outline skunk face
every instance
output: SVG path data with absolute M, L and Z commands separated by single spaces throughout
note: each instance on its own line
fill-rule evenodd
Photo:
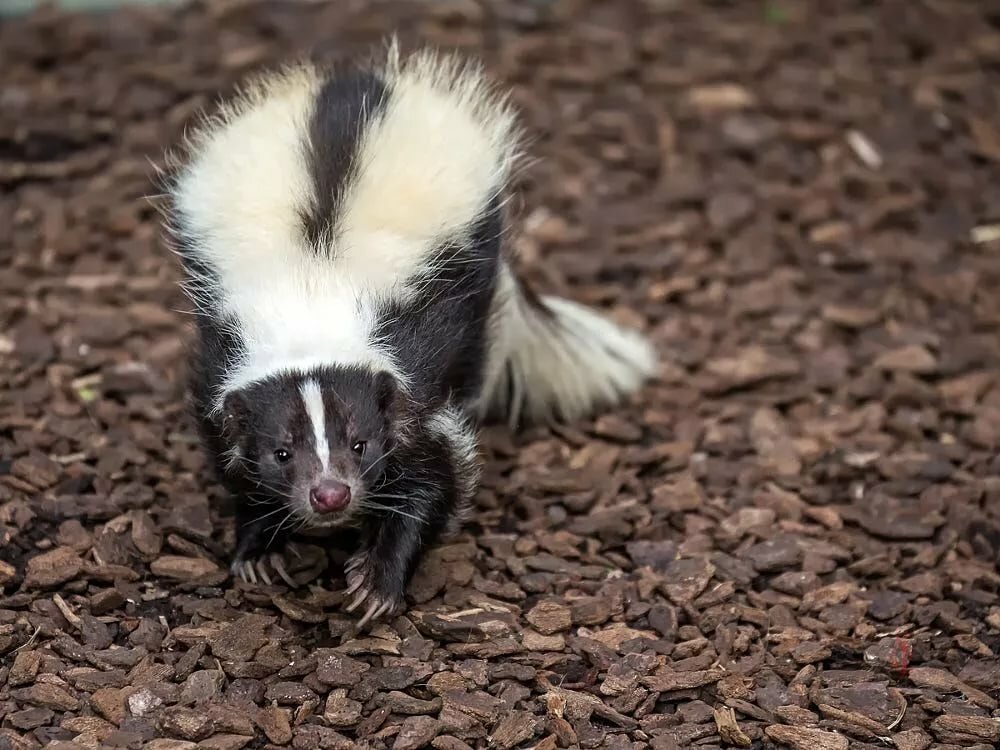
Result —
M 230 393 L 224 403 L 222 434 L 228 450 L 230 471 L 239 471 L 268 498 L 279 501 L 273 512 L 287 511 L 286 526 L 338 526 L 352 523 L 363 509 L 378 503 L 377 492 L 385 477 L 387 461 L 395 443 L 397 390 L 393 376 L 383 372 L 375 374 L 360 368 L 325 367 L 303 374 L 277 374 Z

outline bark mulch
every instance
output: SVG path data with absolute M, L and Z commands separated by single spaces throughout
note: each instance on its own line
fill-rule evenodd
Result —
M 86 17 L 47 12 L 0 24 L 0 577 L 0 747 L 243 748 L 606 748 L 610 750 L 782 746 L 799 750 L 990 748 L 1000 742 L 1000 461 L 1000 16 L 994 3 L 944 0 L 717 2 L 639 1 L 212 2 L 181 11 L 135 10 Z M 408 613 L 359 635 L 341 609 L 341 553 L 313 546 L 295 568 L 303 589 L 238 586 L 224 572 L 232 539 L 230 510 L 209 478 L 182 403 L 183 351 L 189 328 L 149 195 L 151 166 L 201 107 L 251 69 L 306 51 L 326 59 L 367 51 L 393 28 L 404 36 L 477 54 L 515 92 L 538 160 L 522 173 L 512 238 L 541 288 L 595 304 L 650 332 L 664 355 L 663 377 L 628 405 L 589 422 L 512 437 L 494 427 L 485 438 L 489 469 L 473 524 L 427 560 L 410 590 Z

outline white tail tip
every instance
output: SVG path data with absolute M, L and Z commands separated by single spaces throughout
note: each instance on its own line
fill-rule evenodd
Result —
M 482 416 L 503 415 L 514 428 L 523 423 L 563 422 L 590 416 L 598 409 L 613 406 L 641 387 L 657 371 L 658 359 L 650 342 L 636 332 L 624 328 L 583 305 L 556 297 L 529 299 L 508 270 L 504 270 L 498 295 L 496 338 L 484 389 Z

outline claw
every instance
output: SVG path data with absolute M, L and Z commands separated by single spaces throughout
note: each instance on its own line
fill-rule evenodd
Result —
M 247 560 L 242 562 L 240 575 L 244 582 L 253 585 L 257 585 L 257 575 L 251 560 Z
M 394 600 L 390 598 L 385 600 L 377 599 L 370 604 L 365 614 L 358 623 L 357 627 L 361 628 L 370 622 L 376 621 L 388 612 L 395 608 L 395 604 Z
M 361 555 L 351 557 L 345 565 L 345 572 L 350 572 L 355 570 L 362 565 L 365 561 L 365 556 Z
M 346 607 L 346 611 L 351 612 L 364 602 L 371 592 L 370 588 L 363 588 L 351 604 Z
M 382 606 L 377 598 L 375 601 L 371 603 L 363 616 L 360 620 L 357 625 L 359 629 L 364 627 L 375 615 L 376 611 L 380 610 Z
M 271 566 L 281 579 L 291 588 L 297 588 L 297 584 L 287 571 L 283 559 L 279 553 L 271 553 L 270 558 Z
M 269 586 L 274 585 L 263 563 L 263 560 L 256 560 L 256 568 L 260 577 L 260 578 L 265 585 Z
M 381 617 L 395 610 L 397 603 L 394 599 L 389 599 L 384 602 L 382 606 L 379 610 L 375 615 L 376 619 Z
M 365 578 L 363 575 L 358 575 L 352 579 L 354 580 L 348 580 L 348 586 L 345 591 L 345 595 L 349 596 L 353 594 L 363 585 Z

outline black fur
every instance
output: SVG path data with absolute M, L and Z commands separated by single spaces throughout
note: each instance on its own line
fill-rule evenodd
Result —
M 333 237 L 334 226 L 345 191 L 350 184 L 358 169 L 357 159 L 362 135 L 385 110 L 387 91 L 385 82 L 373 72 L 361 70 L 351 70 L 330 77 L 321 88 L 316 100 L 309 130 L 308 161 L 313 185 L 314 203 L 303 217 L 304 234 L 311 246 L 318 250 L 327 250 Z
M 445 246 L 438 251 L 432 269 L 425 277 L 410 282 L 420 292 L 407 303 L 393 302 L 384 306 L 375 329 L 375 337 L 388 343 L 411 374 L 413 397 L 422 404 L 435 407 L 452 398 L 466 406 L 479 395 L 485 362 L 490 309 L 496 286 L 502 234 L 502 213 L 499 199 L 494 199 L 483 211 L 468 243 Z
M 469 500 L 460 496 L 458 489 L 460 477 L 455 474 L 460 468 L 454 464 L 445 438 L 418 426 L 409 443 L 392 456 L 383 483 L 375 494 L 377 503 L 393 510 L 370 512 L 363 527 L 364 575 L 376 584 L 376 592 L 380 598 L 401 600 L 404 591 L 425 551 L 437 541 L 453 519 L 458 508 Z

